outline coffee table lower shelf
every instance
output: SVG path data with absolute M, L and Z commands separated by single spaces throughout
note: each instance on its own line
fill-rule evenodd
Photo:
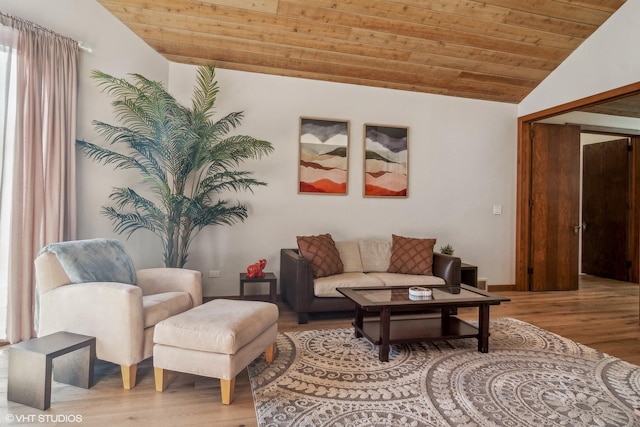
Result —
M 479 333 L 478 328 L 454 316 L 450 316 L 444 320 L 439 317 L 400 319 L 391 319 L 390 323 L 389 344 L 393 344 L 462 338 L 479 338 Z M 381 341 L 380 320 L 368 318 L 364 320 L 362 329 L 358 327 L 355 322 L 352 322 L 356 332 L 356 336 L 362 335 L 376 345 L 380 345 Z

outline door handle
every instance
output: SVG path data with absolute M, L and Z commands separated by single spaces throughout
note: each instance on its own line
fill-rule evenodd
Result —
M 575 234 L 578 234 L 582 228 L 583 231 L 586 230 L 587 225 L 586 222 L 581 223 L 583 224 L 578 225 L 574 225 L 573 228 Z

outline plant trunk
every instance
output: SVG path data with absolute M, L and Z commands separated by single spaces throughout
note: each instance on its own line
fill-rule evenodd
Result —
M 169 220 L 169 223 L 167 227 L 166 244 L 165 248 L 164 261 L 165 267 L 170 268 L 174 268 L 178 267 L 179 238 L 179 228 L 174 225 L 173 221 Z

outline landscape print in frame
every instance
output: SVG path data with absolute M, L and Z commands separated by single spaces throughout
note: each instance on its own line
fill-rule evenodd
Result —
M 300 117 L 299 165 L 299 193 L 347 195 L 348 169 L 349 122 L 328 119 Z
M 389 197 L 406 198 L 408 194 L 408 127 L 399 127 L 379 125 L 364 124 L 365 141 L 364 146 L 365 151 L 364 166 L 364 197 Z

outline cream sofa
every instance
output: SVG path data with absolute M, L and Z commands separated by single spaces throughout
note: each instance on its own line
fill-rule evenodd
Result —
M 359 241 L 336 241 L 335 245 L 343 265 L 343 273 L 320 277 L 314 277 L 309 260 L 302 256 L 299 249 L 281 249 L 280 268 L 281 293 L 284 299 L 297 313 L 299 323 L 308 323 L 308 313 L 354 310 L 354 304 L 335 289 L 341 287 L 413 286 L 448 287 L 452 293 L 459 292 L 461 277 L 461 259 L 456 257 L 433 252 L 432 275 L 388 273 L 392 252 L 392 241 L 362 240 Z
M 152 356 L 154 326 L 160 321 L 202 304 L 201 272 L 192 270 L 172 268 L 158 268 L 135 270 L 132 261 L 118 241 L 110 239 L 91 239 L 78 241 L 56 243 L 43 248 L 35 260 L 37 291 L 37 309 L 36 330 L 38 337 L 61 331 L 65 331 L 96 337 L 96 358 L 120 365 L 124 389 L 135 387 L 138 363 Z

